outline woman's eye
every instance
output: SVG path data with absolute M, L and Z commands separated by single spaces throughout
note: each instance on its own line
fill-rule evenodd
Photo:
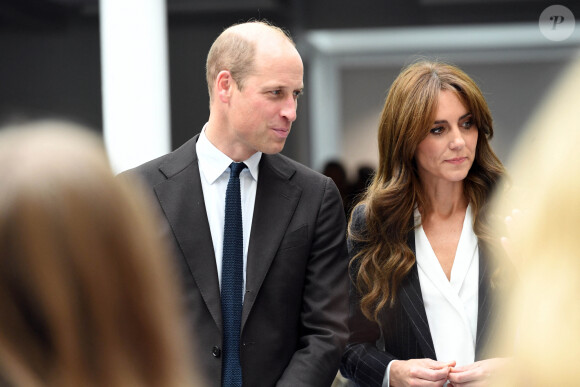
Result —
M 473 123 L 474 122 L 470 120 L 465 122 L 461 125 L 466 129 L 468 129 L 472 127 Z
M 444 129 L 443 127 L 435 127 L 437 128 L 433 128 L 429 131 L 433 134 L 438 135 L 442 134 L 442 133 Z

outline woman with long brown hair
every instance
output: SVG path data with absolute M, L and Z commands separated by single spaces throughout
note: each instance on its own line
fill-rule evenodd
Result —
M 459 68 L 444 63 L 421 61 L 404 68 L 391 87 L 383 108 L 378 134 L 379 162 L 377 171 L 361 202 L 354 209 L 349 226 L 349 245 L 352 281 L 349 343 L 342 359 L 341 373 L 361 386 L 443 386 L 448 380 L 458 387 L 468 382 L 480 382 L 501 360 L 488 358 L 482 349 L 487 341 L 493 314 L 495 294 L 501 287 L 493 285 L 497 267 L 490 255 L 496 244 L 489 229 L 488 199 L 505 170 L 488 143 L 493 131 L 491 114 L 479 87 Z
M 0 135 L 0 380 L 10 386 L 197 386 L 194 363 L 189 353 L 189 341 L 185 332 L 176 279 L 167 265 L 166 249 L 156 230 L 155 221 L 142 191 L 132 186 L 138 183 L 116 178 L 109 165 L 101 139 L 85 128 L 59 121 L 44 121 L 3 129 Z

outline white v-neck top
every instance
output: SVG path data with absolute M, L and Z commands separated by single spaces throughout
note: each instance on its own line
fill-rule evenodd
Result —
M 440 361 L 456 361 L 458 366 L 467 365 L 474 362 L 477 327 L 478 307 L 479 262 L 478 240 L 472 228 L 473 220 L 471 206 L 468 204 L 461 234 L 451 272 L 450 280 L 448 280 L 430 244 L 422 226 L 415 229 L 415 244 L 419 278 L 423 300 L 437 358 Z M 420 213 L 415 209 L 415 219 L 420 219 Z

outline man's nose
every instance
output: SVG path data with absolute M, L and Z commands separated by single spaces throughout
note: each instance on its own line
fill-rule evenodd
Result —
M 291 122 L 295 121 L 297 117 L 297 102 L 294 96 L 290 96 L 290 97 L 284 100 L 283 104 L 284 104 L 281 111 L 281 115 L 287 119 Z

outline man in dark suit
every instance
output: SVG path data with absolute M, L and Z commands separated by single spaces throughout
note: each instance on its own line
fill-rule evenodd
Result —
M 184 297 L 194 342 L 196 360 L 209 385 L 280 386 L 330 386 L 335 376 L 347 338 L 348 292 L 348 258 L 345 239 L 346 222 L 339 192 L 332 180 L 280 154 L 296 115 L 297 100 L 303 89 L 303 64 L 292 40 L 280 29 L 264 22 L 250 22 L 229 27 L 214 42 L 207 58 L 207 76 L 210 98 L 210 117 L 200 133 L 173 152 L 129 171 L 140 176 L 154 193 L 162 213 L 167 237 L 172 241 L 184 283 Z M 222 301 L 227 263 L 224 224 L 226 189 L 230 175 L 230 164 L 244 162 L 240 176 L 243 241 L 243 281 L 240 296 L 243 302 L 238 333 L 233 334 L 239 341 L 232 356 L 225 347 L 223 322 L 230 310 Z M 235 359 L 232 366 L 241 377 L 228 374 L 230 355 Z

